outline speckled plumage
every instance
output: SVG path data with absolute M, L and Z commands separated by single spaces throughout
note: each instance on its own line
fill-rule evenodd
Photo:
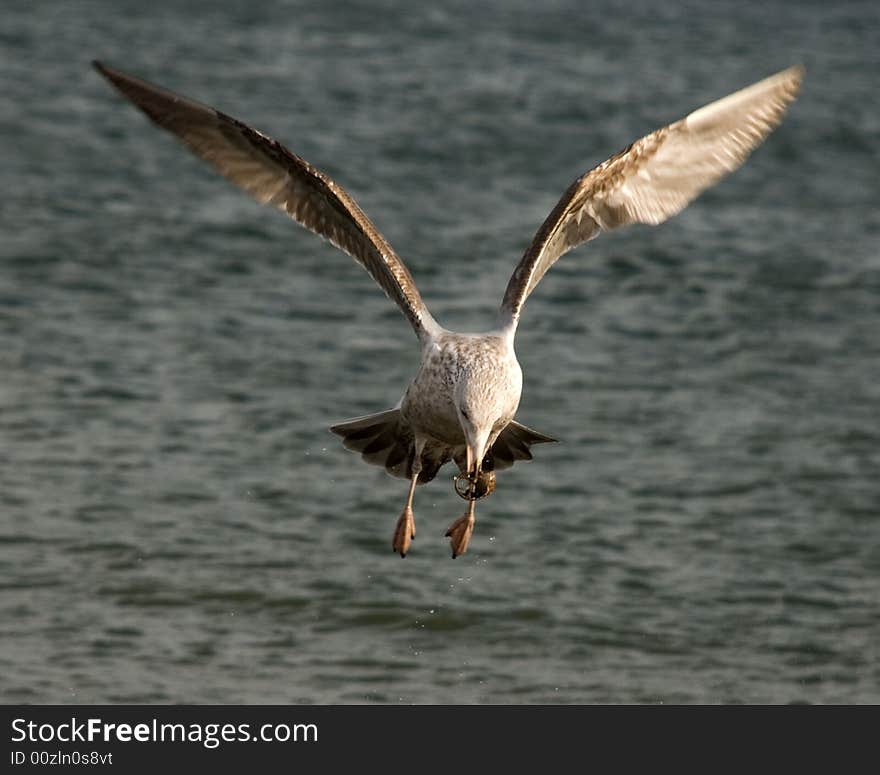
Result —
M 401 416 L 415 431 L 453 446 L 464 447 L 465 438 L 456 407 L 456 392 L 493 418 L 491 442 L 514 417 L 520 401 L 523 374 L 514 354 L 512 338 L 497 333 L 479 334 L 457 334 L 445 331 L 426 340 L 423 346 L 421 364 L 400 403 Z
M 466 551 L 473 528 L 475 499 L 493 491 L 496 471 L 531 457 L 530 446 L 553 440 L 514 421 L 522 390 L 522 374 L 512 346 L 523 304 L 548 269 L 566 252 L 603 232 L 631 223 L 660 224 L 741 164 L 779 123 L 797 93 L 804 73 L 801 67 L 790 68 L 708 105 L 640 139 L 574 181 L 545 220 L 511 276 L 501 304 L 497 328 L 486 334 L 456 334 L 440 326 L 429 312 L 406 266 L 347 192 L 326 175 L 266 135 L 221 112 L 95 62 L 97 70 L 159 126 L 174 134 L 192 151 L 261 202 L 280 209 L 301 225 L 325 238 L 359 262 L 403 312 L 421 341 L 421 365 L 396 408 L 332 426 L 346 447 L 360 453 L 366 461 L 410 480 L 409 494 L 393 535 L 392 548 L 405 557 L 416 531 L 411 503 L 416 485 L 433 479 L 442 465 L 453 459 L 468 480 L 457 491 L 469 500 L 466 513 L 449 528 L 453 557 Z

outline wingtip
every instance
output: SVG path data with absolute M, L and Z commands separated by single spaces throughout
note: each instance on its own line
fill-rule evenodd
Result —
M 780 73 L 780 75 L 786 76 L 796 83 L 798 87 L 804 79 L 806 74 L 806 67 L 801 63 L 796 63 Z
M 791 97 L 796 96 L 806 73 L 806 69 L 803 64 L 798 63 L 771 74 L 759 81 L 729 96 L 748 95 L 762 92 L 783 90 Z
M 793 65 L 770 76 L 766 80 L 766 84 L 787 89 L 792 97 L 796 96 L 800 89 L 806 74 L 806 67 L 802 64 L 798 63 Z
M 91 63 L 94 69 L 103 77 L 112 83 L 117 83 L 119 74 L 111 68 L 106 65 L 101 61 L 95 58 Z

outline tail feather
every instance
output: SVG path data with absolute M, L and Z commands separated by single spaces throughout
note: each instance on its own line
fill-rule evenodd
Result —
M 360 453 L 365 462 L 384 467 L 389 474 L 402 478 L 410 478 L 412 474 L 413 437 L 411 432 L 405 424 L 400 421 L 400 413 L 398 409 L 394 409 L 353 419 L 332 426 L 330 430 L 342 438 L 343 445 L 348 449 Z M 421 482 L 426 472 L 419 476 Z
M 396 443 L 390 448 L 384 464 L 387 470 L 392 471 L 402 467 L 406 468 L 410 452 L 409 448 L 405 445 L 401 443 Z
M 399 425 L 399 410 L 394 409 L 387 411 L 360 417 L 333 425 L 330 430 L 341 437 L 344 445 L 347 449 L 358 452 L 362 452 L 372 443 L 374 439 L 388 429 L 394 428 Z
M 341 437 L 343 445 L 348 449 L 360 453 L 365 462 L 383 467 L 391 475 L 402 478 L 410 478 L 412 474 L 412 461 L 414 450 L 413 434 L 408 425 L 401 421 L 399 408 L 360 417 L 333 425 L 329 430 Z M 539 443 L 556 442 L 552 437 L 543 434 L 512 420 L 501 433 L 486 457 L 486 466 L 494 470 L 502 470 L 510 467 L 517 461 L 532 460 L 531 446 Z M 456 453 L 456 460 L 461 468 L 464 464 L 463 447 L 457 451 L 443 445 L 429 444 L 424 450 L 419 483 L 423 484 L 434 478 L 441 467 Z
M 385 426 L 364 448 L 361 453 L 366 457 L 383 452 L 387 453 L 397 442 L 397 435 L 394 429 Z M 384 463 L 384 457 L 382 462 Z
M 530 448 L 533 444 L 557 442 L 557 440 L 515 421 L 511 421 L 499 435 L 489 453 L 494 470 L 501 470 L 511 467 L 516 461 L 527 461 L 533 458 Z

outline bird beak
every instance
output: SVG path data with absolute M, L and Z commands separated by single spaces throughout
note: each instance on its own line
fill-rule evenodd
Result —
M 481 433 L 473 437 L 468 433 L 466 452 L 467 456 L 467 471 L 469 475 L 474 482 L 479 475 L 484 457 L 486 452 L 486 444 L 488 440 L 488 433 Z

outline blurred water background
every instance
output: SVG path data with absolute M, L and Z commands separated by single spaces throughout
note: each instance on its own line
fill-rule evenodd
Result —
M 0 701 L 33 703 L 864 702 L 880 702 L 880 250 L 880 6 L 875 2 L 439 2 L 7 2 L 0 31 L 0 523 Z M 233 189 L 117 97 L 88 65 L 94 57 L 214 105 L 273 135 L 346 186 L 407 262 L 440 322 L 463 331 L 491 326 L 507 278 L 540 223 L 573 178 L 646 132 L 794 62 L 808 67 L 804 91 L 782 126 L 739 172 L 666 225 L 604 236 L 560 261 L 528 303 L 517 342 L 526 380 L 519 420 L 563 440 L 501 476 L 498 491 L 480 505 L 472 549 L 453 563 L 443 531 L 462 509 L 446 473 L 416 495 L 418 538 L 405 562 L 392 554 L 389 541 L 407 486 L 362 463 L 325 430 L 332 422 L 393 406 L 418 362 L 416 343 L 404 318 L 351 259 Z

